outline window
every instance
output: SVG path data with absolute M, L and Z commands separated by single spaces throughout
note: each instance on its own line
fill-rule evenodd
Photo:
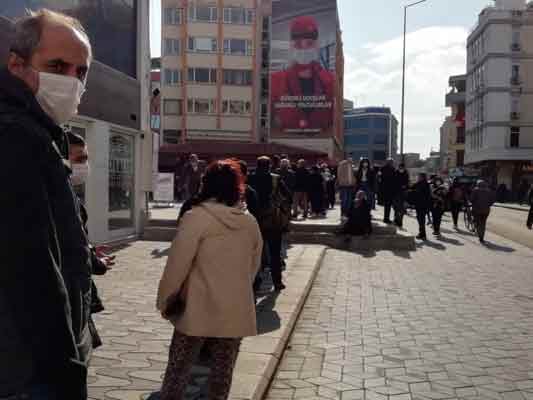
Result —
M 223 100 L 222 105 L 222 113 L 227 114 L 239 115 L 250 114 L 251 112 L 251 101 L 233 100 Z
M 389 126 L 388 119 L 384 118 L 375 118 L 374 121 L 374 127 L 381 130 L 385 130 L 388 131 Z
M 229 24 L 246 24 L 251 25 L 254 21 L 255 14 L 254 10 L 250 9 L 241 8 L 235 7 L 229 8 L 223 8 L 223 22 Z
M 374 161 L 385 161 L 387 157 L 387 153 L 384 151 L 374 151 L 373 156 Z
M 465 142 L 465 127 L 458 127 L 457 130 L 457 135 L 456 144 L 464 144 Z
M 217 82 L 217 70 L 208 68 L 188 68 L 188 81 L 198 83 L 209 83 L 213 84 Z
M 188 98 L 187 108 L 189 113 L 205 114 L 209 114 L 216 113 L 216 99 L 194 99 Z
M 370 128 L 370 119 L 368 118 L 348 118 L 347 121 L 346 125 L 346 129 L 365 129 Z
M 182 115 L 183 107 L 183 102 L 182 100 L 172 99 L 165 99 L 163 103 L 163 111 L 165 115 Z
M 240 56 L 248 55 L 252 55 L 253 51 L 252 44 L 252 40 L 238 39 L 224 39 L 224 53 L 231 55 L 242 55 Z
M 181 84 L 182 80 L 181 75 L 181 71 L 177 69 L 164 69 L 163 72 L 164 85 L 169 86 L 175 86 Z
M 512 148 L 516 148 L 520 147 L 520 127 L 511 127 L 510 142 L 510 147 Z
M 252 70 L 232 70 L 226 69 L 223 71 L 224 83 L 225 85 L 229 85 L 248 86 L 252 84 Z
M 350 154 L 353 159 L 353 160 L 357 161 L 363 158 L 368 158 L 369 156 L 369 155 L 368 151 L 354 151 L 350 153 Z
M 218 47 L 217 44 L 217 39 L 213 38 L 205 37 L 188 37 L 188 50 L 195 52 L 210 52 L 208 53 L 217 52 Z
M 183 20 L 183 9 L 177 8 L 165 8 L 164 13 L 164 23 L 167 25 L 177 25 L 182 24 Z
M 386 145 L 388 141 L 388 135 L 386 134 L 376 134 L 374 137 L 374 144 L 381 145 Z
M 181 130 L 175 130 L 166 129 L 163 133 L 163 139 L 164 143 L 173 144 L 179 144 L 181 136 Z
M 517 83 L 519 82 L 520 74 L 520 66 L 518 65 L 512 65 L 512 70 L 511 79 L 513 83 Z
M 218 10 L 216 6 L 202 6 L 191 4 L 189 6 L 188 20 L 194 22 L 217 22 L 218 18 Z
M 512 35 L 512 48 L 514 49 L 518 49 L 520 46 L 520 39 L 521 35 L 520 34 L 520 30 L 513 30 Z
M 362 145 L 368 145 L 369 143 L 369 136 L 367 135 L 349 135 L 345 136 L 344 141 L 345 145 L 351 146 Z
M 181 42 L 179 39 L 175 39 L 165 38 L 164 41 L 164 55 L 177 55 L 181 54 Z
M 134 181 L 134 157 L 135 151 L 134 140 L 131 136 L 112 132 L 109 141 L 109 210 L 108 230 L 117 230 L 129 228 L 133 228 L 134 222 L 134 196 L 135 192 Z
M 456 161 L 457 167 L 462 167 L 464 166 L 464 162 L 465 152 L 464 150 L 457 150 L 456 153 Z
M 511 112 L 514 113 L 519 113 L 520 111 L 520 97 L 518 96 L 511 96 Z

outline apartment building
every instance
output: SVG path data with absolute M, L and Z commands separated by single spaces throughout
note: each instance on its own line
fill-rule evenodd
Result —
M 344 112 L 344 150 L 347 157 L 353 158 L 356 162 L 362 158 L 368 158 L 373 164 L 384 165 L 388 158 L 397 158 L 397 132 L 398 122 L 396 118 L 392 113 L 390 108 L 384 107 L 368 107 L 349 110 Z
M 469 35 L 467 41 L 466 128 L 466 146 L 465 163 L 481 170 L 482 175 L 494 185 L 506 184 L 509 189 L 515 189 L 524 178 L 533 182 L 531 161 L 533 157 L 533 8 L 523 0 L 497 0 L 495 6 L 486 8 L 481 11 L 478 22 Z
M 226 141 L 255 142 L 259 141 L 260 81 L 262 17 L 258 10 L 258 0 L 162 0 L 162 40 L 161 87 L 162 101 L 161 140 L 163 144 L 179 144 L 195 141 Z
M 152 189 L 152 136 L 150 128 L 150 88 L 149 9 L 147 0 L 110 0 L 103 2 L 95 2 L 91 0 L 34 0 L 30 2 L 17 0 L 1 0 L 0 6 L 0 66 L 5 63 L 13 20 L 25 14 L 27 7 L 33 10 L 45 7 L 77 17 L 86 29 L 91 41 L 95 58 L 91 66 L 86 85 L 87 89 L 79 108 L 79 114 L 66 124 L 65 128 L 84 137 L 87 143 L 90 159 L 91 173 L 86 184 L 74 187 L 77 193 L 85 204 L 89 215 L 88 227 L 91 240 L 97 243 L 107 242 L 142 235 L 146 215 L 146 196 Z
M 460 174 L 464 166 L 465 150 L 465 110 L 466 88 L 466 75 L 459 75 L 449 77 L 449 85 L 451 90 L 446 96 L 445 100 L 446 104 L 451 110 L 451 114 L 447 116 L 441 128 L 440 148 L 441 154 L 441 169 L 443 173 L 448 174 L 452 176 Z
M 210 154 L 219 156 L 220 143 L 280 144 L 286 147 L 288 154 L 300 154 L 302 148 L 314 152 L 315 157 L 326 152 L 331 159 L 338 158 L 342 148 L 342 48 L 335 0 L 328 0 L 328 6 L 316 8 L 320 1 L 296 0 L 290 2 L 290 10 L 276 8 L 281 4 L 270 0 L 162 0 L 162 39 L 161 92 L 162 98 L 161 143 L 180 157 L 184 156 L 189 144 L 196 144 L 204 150 L 206 145 L 212 149 Z M 316 134 L 297 132 L 287 133 L 278 128 L 273 134 L 273 105 L 271 83 L 275 72 L 282 72 L 290 66 L 288 58 L 280 61 L 277 53 L 280 45 L 286 54 L 289 47 L 289 21 L 304 15 L 313 15 L 321 24 L 321 38 L 317 45 L 320 56 L 316 61 L 323 70 L 331 71 L 333 90 L 336 97 L 319 101 L 328 105 L 332 113 L 330 126 Z M 281 27 L 285 28 L 278 39 Z M 165 170 L 171 166 L 164 164 Z

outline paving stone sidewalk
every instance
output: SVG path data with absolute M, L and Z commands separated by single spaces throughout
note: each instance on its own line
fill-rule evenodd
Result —
M 443 228 L 444 236 L 419 245 L 416 252 L 408 254 L 384 252 L 362 255 L 329 249 L 266 399 L 271 400 L 305 399 L 364 400 L 387 399 L 401 400 L 430 399 L 512 400 L 533 398 L 533 251 L 489 233 L 487 246 L 480 245 L 475 238 L 465 232 L 453 233 L 447 226 Z M 414 231 L 416 223 L 409 217 L 406 222 L 407 230 Z
M 167 256 L 170 243 L 138 241 L 124 246 L 116 251 L 117 266 L 105 276 L 96 278 L 96 283 L 107 310 L 95 316 L 95 321 L 103 341 L 103 346 L 94 352 L 89 372 L 89 399 L 108 400 L 144 400 L 160 390 L 162 378 L 167 364 L 168 346 L 173 329 L 169 323 L 163 320 L 155 309 L 156 290 Z M 308 292 L 324 251 L 321 246 L 294 246 L 288 250 L 286 278 L 287 289 L 278 296 L 268 292 L 269 282 L 265 282 L 263 294 L 259 299 L 258 310 L 258 327 L 260 335 L 243 341 L 237 364 L 231 395 L 232 399 L 257 399 L 266 389 L 285 346 L 305 296 Z M 197 366 L 193 370 L 192 383 L 187 390 L 187 400 L 198 400 L 206 397 L 207 367 Z

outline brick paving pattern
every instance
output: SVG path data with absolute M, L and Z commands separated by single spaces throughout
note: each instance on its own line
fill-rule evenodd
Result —
M 419 246 L 417 252 L 408 254 L 384 252 L 362 255 L 328 249 L 324 263 L 298 322 L 268 395 L 267 400 L 310 399 L 368 400 L 387 399 L 399 400 L 432 399 L 500 399 L 504 400 L 533 399 L 533 251 L 494 235 L 488 234 L 489 246 L 483 247 L 472 237 L 464 232 L 456 234 L 444 227 L 445 236 Z M 410 231 L 414 230 L 414 220 L 405 221 Z

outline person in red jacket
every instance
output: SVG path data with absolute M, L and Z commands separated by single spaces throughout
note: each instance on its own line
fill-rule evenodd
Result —
M 335 77 L 333 72 L 327 70 L 320 64 L 319 28 L 316 19 L 310 16 L 300 16 L 293 20 L 290 27 L 290 63 L 288 69 L 272 74 L 271 90 L 272 94 L 273 125 L 274 129 L 278 129 L 283 133 L 320 133 L 333 126 L 334 88 Z

